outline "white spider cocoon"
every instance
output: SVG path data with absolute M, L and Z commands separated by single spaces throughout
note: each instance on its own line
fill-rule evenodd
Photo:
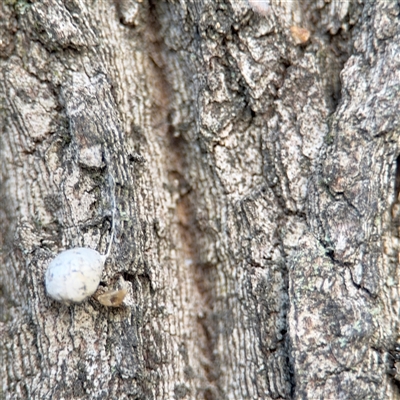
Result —
M 58 301 L 66 303 L 74 302 L 76 303 L 81 302 L 93 294 L 94 294 L 100 282 L 105 261 L 107 257 L 92 249 L 86 248 L 75 248 L 61 252 L 49 265 L 45 275 L 45 283 L 47 292 L 50 297 Z

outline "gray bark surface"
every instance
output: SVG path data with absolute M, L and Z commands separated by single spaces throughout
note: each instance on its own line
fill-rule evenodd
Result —
M 399 147 L 400 71 L 400 5 L 389 1 L 335 0 L 264 1 L 262 8 L 253 1 L 235 0 L 162 1 L 158 0 L 48 0 L 34 1 L 10 0 L 0 3 L 0 158 L 1 162 L 0 199 L 0 349 L 1 399 L 400 399 L 399 278 L 400 174 Z M 128 294 L 121 308 L 104 307 L 92 297 L 80 304 L 64 305 L 47 297 L 43 278 L 49 262 L 63 249 L 86 246 L 105 254 L 110 237 L 113 196 L 116 201 L 115 238 L 111 256 L 105 265 L 101 286 L 110 287 L 121 275 L 128 284 Z

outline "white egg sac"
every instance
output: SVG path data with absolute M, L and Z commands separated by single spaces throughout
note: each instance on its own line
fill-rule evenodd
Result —
M 87 248 L 76 248 L 60 252 L 49 265 L 45 275 L 45 283 L 47 292 L 50 297 L 58 301 L 66 303 L 75 302 L 81 302 L 93 294 L 96 290 L 100 282 L 106 257 L 95 250 Z

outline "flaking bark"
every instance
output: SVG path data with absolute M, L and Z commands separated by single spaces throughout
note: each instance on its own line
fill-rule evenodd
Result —
M 0 220 L 1 224 L 1 397 L 7 399 L 391 399 L 400 398 L 397 382 L 398 313 L 399 179 L 399 4 L 385 1 L 269 1 L 261 16 L 242 0 L 165 1 L 101 0 L 96 2 L 49 0 L 30 2 L 16 1 L 0 2 L 1 140 Z M 129 287 L 126 306 L 114 309 L 102 306 L 94 299 L 66 307 L 47 298 L 42 280 L 49 261 L 61 250 L 81 245 L 105 253 L 110 235 L 113 195 L 117 205 L 115 244 L 103 274 L 102 286 L 112 285 L 122 275 Z

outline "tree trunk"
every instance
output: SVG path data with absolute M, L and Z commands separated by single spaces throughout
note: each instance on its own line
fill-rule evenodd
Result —
M 49 0 L 33 1 L 9 0 L 0 3 L 1 139 L 0 221 L 1 225 L 1 399 L 400 399 L 399 281 L 398 269 L 400 210 L 399 112 L 400 106 L 400 8 L 397 2 L 357 0 L 254 1 L 234 0 L 159 1 L 155 0 Z M 109 289 L 120 276 L 128 283 L 128 293 L 121 307 L 106 307 L 93 298 L 69 306 L 52 300 L 46 293 L 43 277 L 50 261 L 62 250 L 84 246 L 105 253 L 111 234 L 113 197 L 116 203 L 114 246 L 103 272 L 101 286 Z

